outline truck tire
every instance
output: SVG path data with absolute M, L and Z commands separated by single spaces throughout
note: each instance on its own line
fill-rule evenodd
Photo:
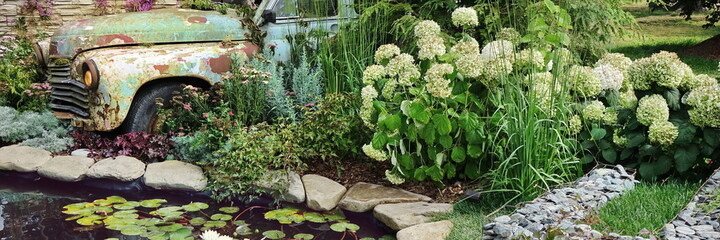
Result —
M 145 89 L 136 95 L 129 111 L 121 127 L 124 133 L 135 132 L 146 132 L 151 133 L 155 131 L 155 121 L 157 118 L 157 110 L 156 99 L 162 98 L 164 104 L 167 104 L 172 97 L 174 92 L 178 92 L 182 91 L 182 87 L 180 83 L 162 83 L 155 86 Z

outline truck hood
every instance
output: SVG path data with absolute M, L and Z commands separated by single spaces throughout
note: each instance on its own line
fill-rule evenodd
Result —
M 231 40 L 241 40 L 246 39 L 245 35 L 249 32 L 239 20 L 221 14 L 217 12 L 182 9 L 160 9 L 150 11 L 101 16 L 67 23 L 57 30 L 51 39 L 49 52 L 51 57 L 74 57 L 77 53 L 94 48 L 118 45 L 201 42 Z

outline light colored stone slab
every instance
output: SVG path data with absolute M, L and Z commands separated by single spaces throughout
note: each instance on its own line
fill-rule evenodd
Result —
M 384 223 L 389 227 L 395 230 L 399 230 L 419 224 L 425 223 L 431 220 L 433 216 L 440 214 L 449 213 L 453 211 L 453 208 L 451 204 L 439 203 L 433 203 L 416 202 L 412 203 L 406 203 L 384 204 L 379 205 L 374 208 L 373 215 L 380 221 Z
M 306 191 L 307 205 L 311 209 L 319 211 L 328 211 L 334 209 L 347 190 L 344 186 L 328 178 L 313 174 L 309 174 L 302 177 L 302 180 Z
M 446 239 L 449 235 L 452 229 L 453 225 L 451 221 L 445 220 L 436 222 L 420 224 L 403 229 L 397 232 L 397 240 L 442 240 Z
M 27 146 L 13 145 L 0 148 L 0 170 L 16 171 L 21 172 L 33 172 L 37 171 L 39 167 L 49 161 L 52 157 L 50 152 L 40 149 L 29 147 Z
M 399 189 L 361 182 L 359 182 L 350 188 L 338 205 L 343 209 L 354 212 L 365 212 L 371 210 L 376 206 L 380 204 L 427 201 L 431 201 L 432 199 L 426 196 Z
M 143 179 L 145 184 L 155 189 L 166 190 L 176 190 L 199 191 L 203 190 L 207 186 L 207 182 L 200 167 L 192 164 L 174 160 L 148 164 Z
M 127 182 L 132 181 L 141 177 L 142 177 L 145 172 L 146 165 L 141 161 L 133 157 L 124 156 L 120 156 L 115 158 L 109 158 L 101 160 L 93 165 L 88 171 L 87 176 L 93 178 L 104 178 Z
M 88 157 L 90 155 L 90 151 L 87 149 L 77 149 L 73 151 L 72 151 L 70 155 L 73 156 Z
M 71 156 L 59 156 L 51 159 L 41 166 L 38 170 L 38 174 L 44 177 L 56 180 L 70 182 L 74 182 L 82 180 L 85 177 L 88 170 L 94 163 L 93 159 L 85 157 Z
M 261 178 L 255 185 L 260 188 L 268 192 L 284 201 L 295 203 L 300 203 L 305 202 L 305 190 L 301 178 L 297 173 L 290 171 L 291 172 L 279 171 L 270 171 Z

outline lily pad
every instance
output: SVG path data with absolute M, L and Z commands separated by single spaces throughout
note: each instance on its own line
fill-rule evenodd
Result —
M 286 234 L 278 230 L 269 230 L 271 231 L 266 231 L 261 234 L 269 239 L 280 239 L 286 236 Z
M 304 215 L 300 214 L 298 209 L 290 208 L 283 208 L 285 209 L 280 209 L 269 211 L 264 214 L 265 219 L 270 220 L 276 220 L 282 224 L 300 223 L 305 220 Z
M 186 228 L 181 228 L 171 233 L 170 234 L 170 239 L 173 240 L 184 240 L 184 239 L 192 234 L 192 232 L 190 229 Z
M 89 215 L 91 216 L 86 216 L 82 218 L 76 220 L 77 223 L 84 226 L 90 226 L 103 223 L 102 221 L 105 217 L 106 216 L 94 215 Z
M 155 212 L 154 210 L 155 214 L 165 217 L 172 216 L 178 216 L 183 214 L 183 212 L 181 210 L 184 208 L 180 207 L 172 206 L 174 207 L 167 207 L 161 208 L 156 211 Z
M 141 205 L 139 203 L 135 201 L 128 201 L 123 203 L 113 205 L 113 208 L 120 210 L 128 210 L 133 209 Z
M 137 226 L 129 226 L 120 231 L 124 235 L 135 236 L 140 235 L 147 232 L 147 229 L 143 228 L 145 227 Z
M 239 212 L 240 209 L 237 207 L 223 207 L 219 208 L 219 211 L 226 213 L 231 214 Z
M 329 223 L 330 222 L 344 220 L 346 217 L 342 211 L 339 208 L 335 210 L 326 214 L 323 214 L 323 215 Z
M 140 202 L 140 206 L 147 208 L 156 208 L 160 206 L 164 203 L 167 203 L 167 200 L 163 199 L 150 199 L 148 200 L 144 200 Z
M 201 210 L 206 209 L 210 206 L 208 204 L 200 202 L 194 202 L 183 206 L 182 208 L 187 211 L 192 212 L 200 211 Z
M 327 221 L 323 215 L 319 213 L 315 212 L 305 212 L 304 215 L 305 220 L 316 223 L 326 223 Z
M 194 226 L 201 226 L 207 222 L 208 221 L 204 218 L 200 217 L 197 217 L 190 220 L 189 223 Z
M 139 215 L 135 212 L 138 210 L 122 210 L 124 211 L 120 211 L 113 213 L 112 217 L 113 216 L 116 218 L 130 218 L 134 219 L 139 217 Z
M 310 240 L 314 238 L 314 235 L 310 234 L 300 233 L 301 234 L 297 234 L 292 237 L 295 239 Z
M 215 214 L 211 216 L 211 219 L 214 220 L 227 221 L 232 219 L 232 216 L 225 214 Z
M 358 225 L 347 222 L 339 222 L 334 224 L 333 224 L 329 227 L 334 231 L 339 232 L 343 232 L 347 230 L 354 231 L 352 232 L 359 230 L 360 227 Z
M 202 226 L 210 228 L 221 228 L 227 225 L 228 224 L 224 221 L 208 221 Z

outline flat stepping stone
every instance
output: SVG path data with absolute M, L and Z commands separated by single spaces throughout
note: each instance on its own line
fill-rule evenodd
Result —
M 306 190 L 307 206 L 312 209 L 318 211 L 328 211 L 335 208 L 347 190 L 344 186 L 328 178 L 313 174 L 309 174 L 302 177 L 303 184 Z
M 451 204 L 441 203 L 433 203 L 415 202 L 412 203 L 381 204 L 375 207 L 373 213 L 374 217 L 394 230 L 399 230 L 419 224 L 428 222 L 435 216 L 441 214 L 453 212 L 453 207 Z
M 420 224 L 403 229 L 397 232 L 397 240 L 442 240 L 447 238 L 452 230 L 453 225 L 451 221 L 445 220 L 436 222 Z
M 51 159 L 41 166 L 37 171 L 39 175 L 51 179 L 68 182 L 76 182 L 84 179 L 88 170 L 95 162 L 93 159 L 85 157 L 71 156 L 59 156 Z
M 257 187 L 269 192 L 274 196 L 281 199 L 281 200 L 293 203 L 304 203 L 306 198 L 304 186 L 300 176 L 296 173 L 292 171 L 287 172 L 283 171 L 270 171 L 262 177 L 259 181 L 255 183 Z
M 202 191 L 207 186 L 207 182 L 200 167 L 192 164 L 174 160 L 148 164 L 143 177 L 143 182 L 148 186 L 160 190 L 174 190 L 197 191 Z
M 24 146 L 16 145 L 13 145 L 0 148 L 0 170 L 23 172 L 33 172 L 37 171 L 39 167 L 49 161 L 52 157 L 50 152 L 40 149 Z
M 115 158 L 109 158 L 101 160 L 92 166 L 87 173 L 87 176 L 93 178 L 100 178 L 116 180 L 126 182 L 132 181 L 141 177 L 142 177 L 145 172 L 145 163 L 133 157 L 124 156 L 120 156 Z
M 422 202 L 431 201 L 432 199 L 426 196 L 399 189 L 361 182 L 359 182 L 350 188 L 338 205 L 343 209 L 354 212 L 365 212 L 371 210 L 376 206 L 380 204 L 411 202 Z

